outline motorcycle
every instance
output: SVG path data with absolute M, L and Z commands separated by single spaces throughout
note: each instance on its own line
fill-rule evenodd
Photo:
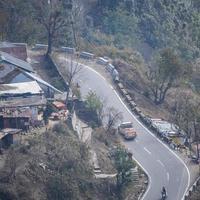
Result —
M 162 192 L 162 195 L 161 200 L 166 200 L 167 198 L 167 194 Z

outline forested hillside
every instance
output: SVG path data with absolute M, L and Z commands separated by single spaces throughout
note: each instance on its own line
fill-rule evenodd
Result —
M 72 30 L 72 24 L 74 24 L 75 30 L 78 37 L 88 40 L 96 45 L 108 45 L 112 44 L 120 48 L 127 47 L 134 48 L 139 43 L 147 43 L 150 47 L 155 48 L 172 47 L 177 49 L 186 60 L 195 58 L 199 53 L 200 21 L 199 13 L 200 3 L 198 0 L 136 0 L 91 0 L 77 1 L 63 0 L 61 5 L 66 5 L 60 10 L 67 20 L 68 26 L 64 27 L 65 35 L 60 30 L 56 38 L 56 44 L 65 43 L 69 45 L 74 45 Z M 42 6 L 43 8 L 48 7 L 47 1 L 41 1 L 43 4 L 35 6 L 38 2 L 34 0 L 29 1 L 15 0 L 2 0 L 0 3 L 0 28 L 1 38 L 12 41 L 27 42 L 31 43 L 36 41 L 47 42 L 46 31 L 44 26 L 42 26 L 42 21 L 38 19 L 38 7 Z M 72 7 L 68 6 L 73 3 Z M 76 45 L 79 45 L 76 40 Z
M 162 0 L 158 1 L 154 0 L 145 0 L 107 1 L 99 0 L 89 12 L 94 20 L 94 25 L 99 30 L 114 37 L 112 42 L 116 45 L 121 46 L 129 46 L 134 47 L 136 42 L 138 43 L 144 42 L 149 44 L 153 48 L 173 47 L 180 51 L 180 52 L 186 60 L 196 57 L 199 52 L 199 26 L 200 21 L 199 14 L 200 2 L 196 0 Z

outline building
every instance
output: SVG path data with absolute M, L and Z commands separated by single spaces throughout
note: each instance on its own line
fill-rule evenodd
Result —
M 10 84 L 1 84 L 0 87 L 0 129 L 7 128 L 19 128 L 24 130 L 28 130 L 30 125 L 34 126 L 38 125 L 41 120 L 41 118 L 39 118 L 39 110 L 43 110 L 43 109 L 46 105 L 46 99 L 44 96 L 44 92 L 36 81 L 31 81 L 33 82 L 18 83 Z
M 0 44 L 0 140 L 4 138 L 5 143 L 13 143 L 17 137 L 18 131 L 15 130 L 28 131 L 30 127 L 37 127 L 43 125 L 43 119 L 42 117 L 45 106 L 46 108 L 47 98 L 53 98 L 55 93 L 62 94 L 63 93 L 45 81 L 40 78 L 34 71 L 30 63 L 26 62 L 27 58 L 26 49 L 26 44 L 14 44 L 5 42 Z M 10 132 L 11 130 L 16 132 L 15 134 Z
M 31 96 L 33 97 L 23 98 L 14 98 L 10 100 L 4 101 L 0 101 L 0 131 L 1 129 L 10 128 L 21 129 L 25 131 L 28 131 L 30 127 L 37 127 L 42 125 L 43 124 L 42 120 L 43 110 L 46 106 L 46 99 L 38 96 Z
M 0 99 L 9 99 L 14 97 L 18 97 L 23 96 L 21 97 L 38 96 L 43 96 L 44 92 L 36 81 L 32 81 L 30 82 L 13 83 L 9 84 L 1 84 L 0 87 Z
M 0 130 L 0 148 L 4 148 L 8 147 L 12 144 L 16 144 L 20 142 L 21 138 L 20 134 L 21 130 L 20 129 L 16 129 L 6 128 L 8 129 L 4 129 Z
M 8 84 L 25 82 L 29 82 L 36 81 L 40 86 L 44 92 L 46 97 L 50 98 L 54 97 L 54 94 L 57 93 L 63 93 L 45 81 L 40 78 L 34 71 L 32 67 L 29 63 L 19 59 L 15 57 L 4 52 L 1 52 L 0 50 L 0 84 Z

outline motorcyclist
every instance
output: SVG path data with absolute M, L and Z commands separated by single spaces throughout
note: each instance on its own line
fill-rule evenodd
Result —
M 166 198 L 167 195 L 165 187 L 163 185 L 162 190 L 162 198 Z

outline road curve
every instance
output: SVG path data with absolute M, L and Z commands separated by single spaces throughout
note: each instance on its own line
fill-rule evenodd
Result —
M 124 141 L 125 146 L 130 150 L 133 154 L 134 159 L 140 164 L 147 174 L 149 178 L 149 184 L 147 190 L 141 199 L 146 200 L 159 200 L 161 197 L 161 190 L 162 186 L 165 186 L 167 191 L 168 196 L 167 200 L 182 200 L 184 195 L 189 187 L 190 181 L 190 175 L 189 171 L 187 167 L 181 159 L 170 149 L 152 134 L 130 111 L 124 103 L 118 94 L 111 85 L 107 82 L 105 78 L 91 68 L 82 64 L 83 68 L 81 74 L 77 79 L 77 81 L 81 87 L 81 93 L 83 97 L 91 90 L 96 92 L 98 96 L 105 100 L 106 100 L 106 106 L 115 108 L 123 114 L 123 121 L 133 121 L 134 127 L 138 134 L 136 140 L 132 141 Z M 59 59 L 65 59 L 64 57 Z

